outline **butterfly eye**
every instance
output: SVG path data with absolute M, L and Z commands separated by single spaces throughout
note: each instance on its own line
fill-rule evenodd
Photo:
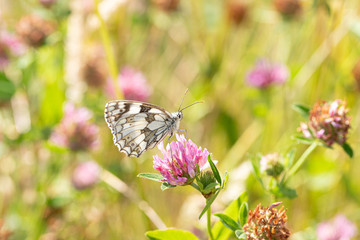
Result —
M 182 112 L 180 112 L 178 113 L 178 117 L 180 120 L 184 117 L 183 116 Z

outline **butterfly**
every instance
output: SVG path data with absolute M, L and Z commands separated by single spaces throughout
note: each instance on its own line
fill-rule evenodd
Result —
M 180 110 L 181 104 L 178 111 L 171 113 L 161 107 L 149 103 L 129 100 L 115 100 L 107 103 L 105 107 L 105 119 L 112 133 L 114 144 L 118 147 L 119 151 L 124 153 L 128 156 L 138 157 L 146 151 L 153 148 L 167 136 L 171 137 L 179 130 L 180 122 L 183 117 L 183 110 L 201 101 L 196 102 Z

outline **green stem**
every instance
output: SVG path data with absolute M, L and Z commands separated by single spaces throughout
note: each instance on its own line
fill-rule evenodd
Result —
M 95 5 L 96 14 L 100 23 L 100 31 L 103 44 L 105 49 L 106 55 L 106 60 L 108 64 L 110 72 L 111 77 L 114 83 L 115 91 L 118 98 L 123 99 L 123 95 L 120 89 L 120 85 L 118 81 L 118 77 L 117 66 L 116 62 L 115 57 L 111 48 L 111 43 L 108 31 L 107 30 L 103 19 L 99 11 L 99 0 L 95 0 Z
M 193 182 L 190 184 L 190 185 L 197 190 L 200 191 L 200 187 L 199 189 L 198 185 Z
M 290 170 L 288 175 L 288 179 L 298 171 L 299 169 L 303 164 L 307 158 L 319 144 L 318 141 L 314 141 L 306 150 L 301 156 L 298 160 Z
M 207 228 L 209 236 L 210 239 L 213 240 L 214 240 L 214 239 L 211 229 L 211 207 L 210 205 L 207 211 Z

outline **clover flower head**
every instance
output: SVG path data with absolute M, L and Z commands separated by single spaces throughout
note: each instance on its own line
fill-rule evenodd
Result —
M 179 8 L 178 7 L 180 0 L 153 0 L 153 1 L 155 5 L 156 6 L 162 10 L 166 12 L 170 12 L 175 11 Z
M 163 159 L 157 155 L 153 157 L 154 169 L 158 170 L 163 177 L 162 181 L 167 182 L 172 185 L 184 185 L 191 184 L 197 174 L 199 174 L 201 170 L 207 167 L 207 157 L 209 153 L 206 149 L 202 150 L 202 148 L 193 143 L 190 139 L 188 140 L 185 139 L 184 135 L 180 135 L 176 134 L 177 141 L 174 141 L 167 145 L 165 150 L 163 143 L 161 143 L 157 146 L 163 155 Z
M 254 69 L 253 69 L 248 73 L 247 78 L 247 83 L 251 86 L 259 88 L 266 88 L 274 84 L 282 84 L 286 81 L 289 76 L 289 72 L 286 66 L 282 64 L 277 64 L 271 63 L 265 59 L 261 59 L 263 60 L 258 61 Z
M 261 172 L 265 172 L 270 176 L 279 176 L 282 172 L 284 169 L 284 167 L 282 163 L 282 156 L 277 153 L 271 153 L 261 157 L 260 162 L 260 168 Z
M 51 22 L 47 20 L 41 18 L 35 15 L 29 15 L 21 18 L 17 24 L 16 29 L 16 30 L 18 34 L 22 39 L 25 42 L 30 46 L 35 47 L 39 47 L 43 45 L 44 44 L 47 37 L 54 32 L 55 28 L 54 24 Z
M 313 137 L 322 140 L 327 146 L 331 146 L 335 143 L 342 145 L 346 142 L 347 138 L 347 134 L 350 127 L 350 123 L 351 119 L 347 114 L 349 110 L 346 107 L 346 102 L 341 100 L 336 100 L 332 102 L 320 101 L 316 103 L 310 111 L 309 119 L 309 123 L 301 123 L 299 130 L 303 132 L 304 136 L 307 138 L 311 138 Z
M 45 8 L 49 8 L 57 2 L 57 0 L 39 0 L 39 3 L 43 5 Z
M 237 25 L 238 24 L 242 23 L 246 20 L 249 10 L 249 8 L 247 2 L 242 0 L 229 0 L 227 4 L 227 11 L 228 19 L 233 23 Z
M 277 202 L 279 203 L 274 203 L 267 208 L 262 207 L 261 204 L 258 204 L 254 211 L 250 210 L 247 223 L 243 227 L 244 232 L 247 236 L 247 240 L 256 240 L 260 239 L 275 240 L 284 240 L 290 238 L 290 232 L 286 225 L 287 220 L 286 211 L 283 206 L 279 210 L 274 208 L 281 204 L 281 202 Z
M 90 122 L 90 118 L 92 117 L 92 113 L 88 109 L 84 108 L 77 108 L 71 104 L 67 104 L 65 107 L 65 111 L 64 116 L 59 125 L 55 127 L 55 129 L 50 137 L 50 141 L 56 145 L 69 148 L 74 151 L 81 150 L 85 150 L 97 147 L 99 143 L 98 136 L 98 127 Z
M 317 228 L 317 236 L 319 240 L 349 240 L 354 237 L 357 233 L 357 229 L 354 223 L 350 221 L 343 215 L 338 215 L 331 221 L 326 221 L 319 224 Z
M 281 14 L 285 17 L 287 17 L 291 18 L 296 17 L 300 15 L 302 11 L 302 5 L 300 0 L 275 0 L 274 3 L 275 9 Z
M 89 161 L 81 163 L 74 169 L 72 176 L 72 183 L 75 188 L 80 190 L 91 187 L 99 181 L 100 172 L 100 168 L 98 164 L 96 162 L 92 161 Z
M 14 35 L 6 31 L 2 30 L 1 32 L 0 30 L 0 70 L 3 70 L 9 63 L 10 56 L 19 56 L 23 54 L 25 52 L 26 48 L 24 44 Z
M 128 100 L 147 101 L 151 94 L 151 89 L 147 82 L 145 76 L 140 72 L 130 67 L 125 66 L 121 71 L 118 78 L 118 83 L 121 89 L 125 99 Z M 115 87 L 113 81 L 109 79 L 105 90 L 110 99 L 116 97 Z

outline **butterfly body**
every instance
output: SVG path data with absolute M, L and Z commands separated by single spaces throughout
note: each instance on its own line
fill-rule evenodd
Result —
M 170 113 L 163 108 L 149 103 L 126 100 L 115 100 L 107 103 L 105 107 L 105 119 L 113 135 L 114 144 L 118 147 L 119 151 L 123 152 L 128 156 L 133 156 L 138 157 L 147 150 L 153 148 L 167 136 L 172 136 L 179 128 L 183 115 L 181 111 Z

